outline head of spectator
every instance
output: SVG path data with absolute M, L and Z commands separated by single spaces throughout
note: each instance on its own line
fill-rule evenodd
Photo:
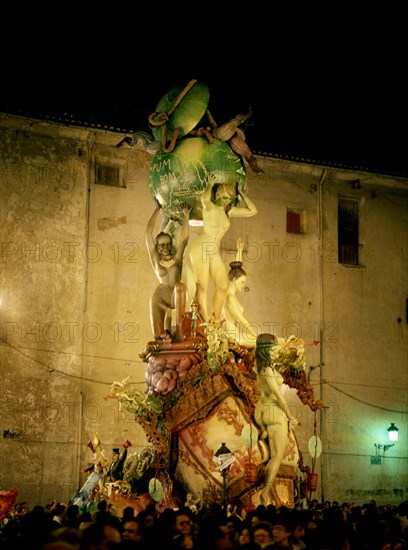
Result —
M 78 527 L 78 518 L 80 513 L 79 510 L 79 506 L 75 504 L 69 504 L 66 510 L 65 514 L 64 525 L 72 527 Z
M 174 513 L 172 526 L 173 530 L 173 535 L 172 540 L 173 546 L 193 549 L 196 545 L 196 536 L 195 527 L 193 524 L 193 516 L 191 510 L 187 507 L 182 507 Z
M 73 550 L 80 550 L 81 533 L 79 529 L 67 526 L 63 526 L 53 530 L 50 534 L 50 538 L 49 543 L 55 543 L 53 544 L 63 543 L 67 543 L 71 546 Z
M 57 528 L 59 526 L 64 524 L 67 507 L 65 504 L 61 503 L 57 503 L 51 513 L 52 513 L 52 526 L 53 528 Z
M 134 518 L 126 520 L 127 521 L 122 522 L 123 527 L 122 530 L 122 540 L 130 540 L 138 542 L 136 543 L 141 543 L 144 537 L 143 532 L 143 526 L 138 518 Z
M 281 518 L 283 519 L 276 519 L 272 526 L 272 540 L 274 545 L 281 546 L 285 546 L 290 548 L 293 541 L 292 536 L 292 529 L 288 520 Z
M 256 523 L 251 525 L 253 541 L 263 549 L 268 545 L 272 543 L 273 537 L 273 530 L 272 532 L 273 527 L 271 523 L 267 521 L 259 521 Z
M 238 542 L 239 533 L 241 529 L 242 521 L 238 516 L 234 515 L 230 515 L 220 525 L 222 533 L 224 534 L 225 539 L 236 542 Z
M 67 542 L 63 541 L 53 541 L 51 542 L 45 543 L 41 548 L 41 550 L 77 550 L 78 547 L 72 545 Z
M 295 544 L 300 548 L 306 548 L 306 544 L 304 540 L 306 533 L 306 520 L 300 515 L 295 517 L 293 523 L 292 539 Z
M 252 540 L 250 528 L 245 524 L 243 524 L 239 533 L 238 537 L 238 541 L 240 545 L 249 544 Z
M 112 516 L 108 518 L 105 516 L 102 521 L 98 520 L 94 520 L 89 526 L 85 527 L 82 531 L 80 550 L 112 550 L 118 547 L 122 540 L 121 529 L 121 525 L 119 519 Z
M 123 509 L 121 519 L 122 523 L 123 523 L 128 520 L 133 519 L 135 516 L 135 511 L 133 507 L 132 506 L 128 506 L 124 508 Z

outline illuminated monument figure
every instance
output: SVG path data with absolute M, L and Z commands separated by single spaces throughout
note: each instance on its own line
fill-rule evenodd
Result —
M 257 335 L 249 322 L 244 315 L 244 308 L 238 299 L 237 293 L 248 290 L 246 286 L 247 280 L 246 273 L 242 266 L 242 258 L 244 247 L 244 239 L 241 237 L 237 239 L 237 252 L 235 261 L 231 262 L 228 274 L 229 283 L 225 301 L 223 307 L 222 316 L 225 321 L 225 331 L 228 336 L 240 344 L 251 348 L 255 347 Z
M 262 438 L 257 439 L 249 453 L 242 434 L 247 428 L 262 433 L 254 417 L 260 391 L 255 368 L 254 342 L 256 336 L 241 312 L 234 321 L 233 293 L 228 297 L 227 267 L 215 253 L 211 276 L 216 287 L 210 311 L 206 302 L 210 262 L 203 263 L 203 245 L 220 245 L 233 217 L 251 217 L 257 214 L 256 206 L 248 196 L 245 160 L 256 174 L 261 171 L 247 145 L 239 127 L 250 114 L 240 115 L 218 127 L 208 109 L 209 91 L 206 85 L 193 80 L 185 87 L 173 88 L 163 96 L 149 120 L 155 140 L 155 148 L 149 143 L 152 158 L 149 170 L 149 189 L 162 217 L 161 230 L 170 234 L 177 248 L 186 233 L 186 205 L 189 211 L 189 225 L 202 225 L 202 231 L 189 242 L 183 261 L 183 270 L 188 258 L 194 275 L 195 293 L 189 296 L 191 312 L 186 310 L 180 331 L 179 320 L 161 336 L 153 327 L 153 340 L 147 343 L 140 356 L 146 364 L 145 373 L 147 388 L 143 398 L 124 383 L 116 383 L 115 397 L 124 409 L 135 414 L 135 419 L 143 428 L 151 445 L 158 454 L 165 470 L 195 499 L 219 502 L 227 494 L 228 501 L 238 497 L 244 505 L 261 496 L 265 502 L 268 495 L 275 504 L 293 506 L 294 494 L 294 480 L 298 476 L 299 450 L 293 436 L 288 437 L 284 459 L 267 495 L 264 486 L 265 466 L 269 459 L 269 449 Z M 304 352 L 302 342 L 281 342 L 279 347 L 285 359 L 282 364 L 285 369 L 284 382 L 298 389 L 298 396 L 314 410 L 323 405 L 314 399 L 313 389 L 297 367 L 296 376 L 291 378 L 291 362 L 299 351 Z M 234 459 L 224 479 L 219 470 L 215 454 L 224 442 L 233 453 Z M 230 326 L 239 320 L 249 333 L 249 340 L 231 337 Z M 245 475 L 249 467 L 255 467 L 256 474 L 249 484 Z M 208 223 L 219 232 L 208 236 Z M 229 284 L 235 284 L 243 275 L 241 271 Z M 239 240 L 237 247 L 242 257 L 242 244 Z
M 153 232 L 155 222 L 160 210 L 159 206 L 157 206 L 147 225 L 145 238 L 151 264 L 159 282 L 150 300 L 150 317 L 153 334 L 156 339 L 160 339 L 164 334 L 166 330 L 171 333 L 171 312 L 175 309 L 176 337 L 179 341 L 183 339 L 182 328 L 182 317 L 185 311 L 187 290 L 181 279 L 184 250 L 187 246 L 189 235 L 188 229 L 189 207 L 183 207 L 183 219 L 178 246 L 175 251 L 172 235 L 162 231 L 154 239 Z

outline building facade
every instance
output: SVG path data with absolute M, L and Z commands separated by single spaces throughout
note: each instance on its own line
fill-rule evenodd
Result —
M 44 504 L 54 498 L 66 502 L 85 480 L 81 471 L 93 458 L 87 443 L 96 431 L 106 449 L 120 446 L 127 440 L 132 441 L 131 453 L 139 453 L 149 444 L 144 431 L 132 415 L 121 410 L 111 393 L 112 382 L 127 379 L 139 390 L 145 391 L 145 364 L 138 354 L 152 337 L 149 319 L 149 299 L 157 283 L 145 247 L 145 228 L 156 204 L 149 191 L 148 173 L 152 156 L 142 148 L 117 148 L 123 136 L 112 130 L 79 127 L 8 115 L 0 115 L 1 261 L 1 439 L 0 488 L 18 487 L 21 501 Z M 316 395 L 326 406 L 314 414 L 288 388 L 287 395 L 301 423 L 295 434 L 304 460 L 320 476 L 315 497 L 324 500 L 388 503 L 398 503 L 408 498 L 407 445 L 408 375 L 408 179 L 361 170 L 256 155 L 263 173 L 247 172 L 248 193 L 259 211 L 254 218 L 233 220 L 223 243 L 222 255 L 226 265 L 235 258 L 237 237 L 246 239 L 243 260 L 248 285 L 240 300 L 255 332 L 269 332 L 285 337 L 293 334 L 302 338 L 307 345 L 307 373 Z M 313 434 L 322 441 L 322 454 L 312 459 L 307 447 Z M 399 441 L 387 449 L 387 429 L 392 421 L 399 429 Z M 191 240 L 199 227 L 191 227 Z

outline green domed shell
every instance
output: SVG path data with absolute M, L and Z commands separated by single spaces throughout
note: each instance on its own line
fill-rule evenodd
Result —
M 215 139 L 211 145 L 205 138 L 199 137 L 185 138 L 177 144 L 172 152 L 166 153 L 160 149 L 152 159 L 149 170 L 149 189 L 151 194 L 161 205 L 163 214 L 170 218 L 180 221 L 183 219 L 182 204 L 186 202 L 191 208 L 190 219 L 202 219 L 200 195 L 207 186 L 210 176 L 216 175 L 216 182 L 236 186 L 239 180 L 242 182 L 242 190 L 246 192 L 246 173 L 242 158 L 231 149 L 227 142 Z
M 196 82 L 183 98 L 171 114 L 167 123 L 166 134 L 168 140 L 170 140 L 176 128 L 181 128 L 178 138 L 181 138 L 190 132 L 199 122 L 205 113 L 209 102 L 210 95 L 208 86 L 200 82 Z M 160 100 L 156 108 L 157 113 L 165 112 L 167 113 L 185 87 L 178 86 L 169 90 Z M 151 129 L 156 140 L 161 141 L 162 131 L 160 126 L 156 126 Z

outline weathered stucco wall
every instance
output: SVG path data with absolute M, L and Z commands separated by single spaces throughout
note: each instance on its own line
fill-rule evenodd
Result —
M 108 452 L 130 438 L 134 454 L 147 445 L 145 434 L 129 414 L 122 415 L 115 400 L 108 398 L 112 381 L 126 379 L 145 390 L 144 365 L 138 354 L 152 337 L 147 306 L 156 282 L 144 245 L 145 226 L 155 206 L 148 190 L 148 169 L 151 157 L 143 150 L 115 148 L 121 137 L 114 133 L 85 130 L 3 116 L 0 121 L 1 243 L 1 367 L 0 488 L 20 487 L 20 499 L 42 504 L 53 498 L 66 501 L 85 479 L 79 472 L 93 457 L 86 445 L 89 436 L 96 430 Z M 406 180 L 264 158 L 258 160 L 265 173 L 257 176 L 247 169 L 249 196 L 257 203 L 258 215 L 246 220 L 233 219 L 222 251 L 227 264 L 235 258 L 235 240 L 242 234 L 248 243 L 243 259 L 250 289 L 240 297 L 247 317 L 259 332 L 273 332 L 279 336 L 298 335 L 308 342 L 319 340 L 321 345 L 308 347 L 308 367 L 324 364 L 309 371 L 318 398 L 321 391 L 326 407 L 316 420 L 324 451 L 315 464 L 319 475 L 319 497 L 332 500 L 399 502 L 408 497 L 406 409 L 408 400 L 406 299 L 407 295 L 408 189 Z M 337 208 L 339 195 L 360 199 L 362 265 L 353 269 L 337 263 Z M 312 464 L 306 446 L 314 430 L 314 416 L 289 389 L 290 400 L 302 423 L 296 433 L 306 464 Z M 106 159 L 120 165 L 124 184 L 122 188 L 95 184 L 95 159 Z M 392 420 L 399 428 L 400 442 L 386 453 L 381 465 L 370 465 L 375 443 L 385 442 L 386 428 Z M 286 233 L 286 208 L 304 212 L 305 234 Z M 350 182 L 359 177 L 362 189 L 353 190 Z M 191 230 L 190 243 L 193 239 L 198 228 Z

